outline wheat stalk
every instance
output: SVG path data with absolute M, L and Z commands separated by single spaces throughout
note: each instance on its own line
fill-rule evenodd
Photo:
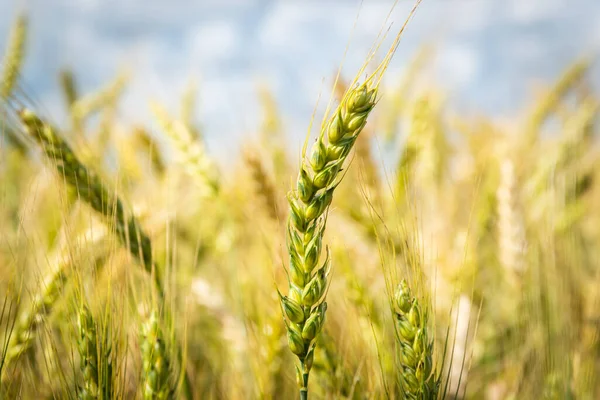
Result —
M 402 393 L 406 400 L 435 400 L 438 390 L 438 385 L 433 368 L 433 342 L 427 326 L 428 320 L 428 311 L 421 306 L 419 301 L 412 293 L 406 281 L 404 279 L 398 287 L 394 296 L 394 309 L 397 337 L 399 344 L 399 355 L 401 366 L 400 380 Z

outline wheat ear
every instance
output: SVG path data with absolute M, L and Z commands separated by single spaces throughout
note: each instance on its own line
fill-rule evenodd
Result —
M 42 325 L 45 319 L 50 313 L 53 307 L 58 300 L 67 277 L 69 266 L 65 264 L 60 264 L 46 279 L 42 286 L 42 290 L 36 294 L 27 310 L 22 313 L 12 333 L 7 347 L 4 366 L 7 367 L 17 360 L 23 354 L 29 351 L 32 347 L 38 331 Z
M 504 269 L 509 281 L 512 283 L 518 284 L 521 273 L 524 272 L 525 264 L 525 253 L 526 243 L 524 222 L 521 214 L 514 162 L 508 157 L 501 160 L 500 167 L 500 183 L 497 191 L 498 219 L 498 246 L 499 256 L 501 264 Z
M 261 198 L 262 202 L 270 217 L 276 222 L 283 220 L 278 201 L 277 190 L 274 183 L 273 178 L 268 172 L 264 164 L 263 157 L 255 152 L 248 150 L 243 153 L 244 160 L 251 174 L 257 196 Z
M 80 367 L 83 376 L 83 380 L 78 397 L 82 400 L 96 400 L 100 398 L 99 365 L 98 338 L 96 326 L 94 319 L 88 307 L 84 305 L 80 308 L 77 321 L 78 335 L 77 339 L 80 358 Z
M 539 130 L 547 119 L 556 109 L 564 97 L 585 75 L 591 65 L 591 60 L 587 59 L 582 59 L 572 65 L 567 69 L 563 73 L 551 89 L 541 97 L 539 101 L 535 106 L 528 118 L 526 125 L 526 133 L 525 138 L 530 145 L 536 142 Z
M 28 352 L 32 347 L 38 332 L 45 320 L 50 314 L 55 304 L 58 300 L 68 279 L 72 272 L 74 261 L 66 254 L 62 254 L 57 258 L 56 263 L 40 285 L 40 289 L 32 299 L 27 309 L 22 312 L 10 336 L 6 350 L 5 366 L 9 366 L 13 362 L 17 361 L 22 354 Z M 93 238 L 90 244 L 97 247 L 93 248 L 99 252 L 94 256 L 97 257 L 105 253 L 102 244 L 105 235 L 101 232 L 97 237 Z M 2 378 L 7 377 L 4 374 Z
M 180 121 L 172 119 L 165 109 L 157 103 L 151 103 L 151 110 L 160 126 L 175 147 L 181 163 L 203 193 L 209 195 L 213 195 L 217 193 L 219 189 L 219 183 L 216 174 L 216 168 L 212 161 L 208 156 L 202 142 L 196 138 L 194 136 L 186 125 Z
M 173 399 L 175 395 L 175 388 L 173 384 L 170 358 L 164 335 L 160 325 L 161 323 L 157 311 L 153 310 L 148 318 L 144 323 L 142 327 L 141 338 L 141 347 L 143 368 L 143 391 L 142 395 L 145 400 L 168 399 Z
M 0 76 L 0 119 L 6 119 L 5 111 L 2 104 L 11 97 L 17 85 L 25 56 L 25 47 L 27 39 L 28 26 L 27 19 L 24 15 L 20 15 L 16 20 L 9 35 L 7 48 L 1 61 L 2 69 Z M 6 123 L 2 120 L 0 131 L 2 131 L 10 143 L 18 149 L 20 153 L 25 153 L 25 146 L 22 141 Z
M 394 309 L 397 337 L 400 349 L 399 356 L 401 365 L 400 382 L 404 399 L 411 400 L 432 400 L 436 399 L 438 388 L 438 383 L 433 370 L 433 342 L 427 326 L 428 318 L 427 310 L 422 307 L 418 299 L 412 294 L 407 282 L 403 280 L 398 287 L 394 297 Z
M 399 31 L 388 53 L 372 74 L 361 84 L 353 82 L 330 119 L 324 122 L 320 133 L 308 159 L 303 151 L 296 189 L 289 192 L 288 199 L 290 210 L 287 226 L 287 245 L 290 258 L 288 279 L 289 291 L 287 296 L 280 295 L 281 303 L 288 333 L 288 343 L 291 350 L 299 359 L 299 365 L 296 365 L 297 378 L 301 399 L 306 400 L 308 396 L 308 383 L 310 371 L 313 363 L 316 339 L 323 326 L 327 307 L 325 300 L 327 288 L 327 279 L 330 269 L 330 259 L 328 254 L 322 265 L 318 268 L 328 207 L 331 203 L 334 191 L 342 178 L 339 178 L 342 167 L 360 133 L 366 124 L 368 116 L 374 107 L 377 99 L 378 85 L 396 50 L 401 36 L 408 22 L 421 2 L 417 0 L 407 19 Z M 371 53 L 358 74 L 362 74 L 375 53 Z
M 11 95 L 17 83 L 24 59 L 25 53 L 25 46 L 27 38 L 27 18 L 21 14 L 17 19 L 10 33 L 8 44 L 4 58 L 4 65 L 0 81 L 0 101 L 8 99 Z
M 93 93 L 75 99 L 71 106 L 71 111 L 73 119 L 79 124 L 90 115 L 100 110 L 105 106 L 111 103 L 120 96 L 124 89 L 127 81 L 127 77 L 125 74 L 121 74 L 115 78 L 115 80 L 105 87 Z
M 60 72 L 59 77 L 59 83 L 61 87 L 67 108 L 70 109 L 74 105 L 78 98 L 78 93 L 75 78 L 72 71 L 68 69 L 65 69 Z
M 343 165 L 376 102 L 377 88 L 372 86 L 372 80 L 366 82 L 349 90 L 331 119 L 326 123 L 311 151 L 310 159 L 302 158 L 296 189 L 289 192 L 288 196 L 290 211 L 287 227 L 288 235 L 287 241 L 290 258 L 289 271 L 289 292 L 287 296 L 280 295 L 288 333 L 288 341 L 291 351 L 298 357 L 300 364 L 296 366 L 301 399 L 308 398 L 308 380 L 313 361 L 316 339 L 323 326 L 327 307 L 325 300 L 330 263 L 329 253 L 323 264 L 318 267 L 326 221 L 326 212 L 332 200 L 333 193 L 339 182 L 339 176 Z
M 147 271 L 154 274 L 157 289 L 162 293 L 162 282 L 158 269 L 153 268 L 151 242 L 148 236 L 144 233 L 135 217 L 127 217 L 122 201 L 115 195 L 110 193 L 97 175 L 82 164 L 67 143 L 62 139 L 53 127 L 43 121 L 30 110 L 26 109 L 18 112 L 27 132 L 42 146 L 45 153 L 54 163 L 58 171 L 68 184 L 76 190 L 79 196 L 95 210 L 109 220 L 114 222 L 114 228 L 119 238 L 133 256 L 139 260 Z

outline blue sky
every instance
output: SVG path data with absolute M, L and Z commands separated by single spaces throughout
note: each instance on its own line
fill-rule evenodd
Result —
M 257 128 L 259 112 L 256 97 L 259 81 L 268 84 L 274 92 L 297 145 L 306 129 L 319 94 L 328 95 L 332 75 L 340 63 L 350 37 L 350 46 L 344 68 L 345 75 L 351 77 L 362 62 L 391 9 L 392 1 L 364 0 L 359 14 L 360 1 L 310 0 L 267 1 L 263 0 L 164 1 L 152 0 L 0 0 L 0 48 L 4 43 L 12 18 L 19 9 L 30 9 L 32 33 L 24 79 L 30 92 L 59 122 L 64 114 L 56 76 L 62 66 L 71 66 L 84 92 L 108 82 L 123 66 L 133 74 L 121 108 L 121 118 L 141 122 L 148 120 L 148 99 L 160 100 L 174 110 L 185 86 L 193 77 L 199 84 L 199 115 L 211 148 L 222 155 L 227 151 L 223 143 L 241 139 Z M 438 53 L 432 61 L 432 78 L 447 90 L 454 107 L 473 112 L 481 111 L 500 116 L 509 115 L 529 101 L 536 83 L 549 82 L 577 57 L 600 51 L 600 0 L 424 0 L 406 32 L 386 79 L 390 84 L 397 80 L 407 62 L 423 44 L 434 43 Z M 412 5 L 411 1 L 401 0 L 391 16 L 392 32 L 400 26 Z M 596 64 L 592 73 L 595 84 L 600 85 L 600 70 Z

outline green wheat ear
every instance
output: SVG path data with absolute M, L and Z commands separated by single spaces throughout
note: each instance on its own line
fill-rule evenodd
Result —
M 142 392 L 144 400 L 151 400 L 174 399 L 176 390 L 172 377 L 172 365 L 169 352 L 163 331 L 161 328 L 161 321 L 157 312 L 153 310 L 148 318 L 142 326 L 141 336 L 142 368 Z
M 399 344 L 399 357 L 401 368 L 399 379 L 404 398 L 411 400 L 432 400 L 437 398 L 438 384 L 433 367 L 433 340 L 427 326 L 428 320 L 428 313 L 421 305 L 418 299 L 412 294 L 407 282 L 403 280 L 397 288 L 394 298 L 394 312 L 397 337 Z
M 80 309 L 77 322 L 78 334 L 78 350 L 80 355 L 81 363 L 80 367 L 83 376 L 83 380 L 79 394 L 80 400 L 94 400 L 99 399 L 99 382 L 98 341 L 97 328 L 93 317 L 88 307 L 84 305 Z
M 287 244 L 290 257 L 289 270 L 289 292 L 287 296 L 280 295 L 288 333 L 288 342 L 291 350 L 298 358 L 301 364 L 297 367 L 297 376 L 301 398 L 307 398 L 309 376 L 313 361 L 316 339 L 324 324 L 327 305 L 325 297 L 331 262 L 329 253 L 322 265 L 318 266 L 321 257 L 322 241 L 326 223 L 326 212 L 331 203 L 334 191 L 338 184 L 342 167 L 375 104 L 377 96 L 377 88 L 371 86 L 373 81 L 367 81 L 361 85 L 350 89 L 330 121 L 325 126 L 313 147 L 309 160 L 303 158 L 296 188 L 288 194 L 290 209 Z
M 114 224 L 114 228 L 122 244 L 128 249 L 132 256 L 138 259 L 146 271 L 154 275 L 156 287 L 161 295 L 163 291 L 162 282 L 158 269 L 154 268 L 152 257 L 152 248 L 150 239 L 143 231 L 137 219 L 133 216 L 128 216 L 121 200 L 115 194 L 111 193 L 96 174 L 81 162 L 71 148 L 52 126 L 41 120 L 33 111 L 25 109 L 18 113 L 27 133 L 39 143 L 45 153 L 69 186 L 74 189 L 82 200 L 89 204 L 92 208 L 106 219 Z

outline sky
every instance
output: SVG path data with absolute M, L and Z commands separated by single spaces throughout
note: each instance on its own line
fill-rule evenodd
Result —
M 353 78 L 383 26 L 396 33 L 413 5 L 412 1 L 400 0 L 391 13 L 393 1 L 375 0 L 284 0 L 278 1 L 256 0 L 0 0 L 0 49 L 4 45 L 11 22 L 19 10 L 29 10 L 31 28 L 28 56 L 23 78 L 29 93 L 60 122 L 65 114 L 57 77 L 61 68 L 69 66 L 74 72 L 83 94 L 108 83 L 123 68 L 129 72 L 131 78 L 120 108 L 120 117 L 126 121 L 144 122 L 149 120 L 148 99 L 158 100 L 175 112 L 182 93 L 191 79 L 198 83 L 198 119 L 202 124 L 209 147 L 220 157 L 227 157 L 232 149 L 227 143 L 243 141 L 245 136 L 257 129 L 260 117 L 257 91 L 260 84 L 266 84 L 273 92 L 296 145 L 300 146 L 319 96 L 328 99 L 333 75 L 344 60 L 343 76 Z M 511 115 L 529 102 L 536 84 L 552 81 L 579 56 L 596 55 L 600 49 L 600 0 L 424 0 L 407 28 L 386 78 L 390 85 L 400 77 L 408 62 L 423 45 L 434 44 L 437 53 L 432 60 L 431 78 L 447 91 L 452 107 L 474 113 L 483 112 L 499 117 Z M 591 73 L 594 83 L 600 88 L 600 69 L 596 63 Z

